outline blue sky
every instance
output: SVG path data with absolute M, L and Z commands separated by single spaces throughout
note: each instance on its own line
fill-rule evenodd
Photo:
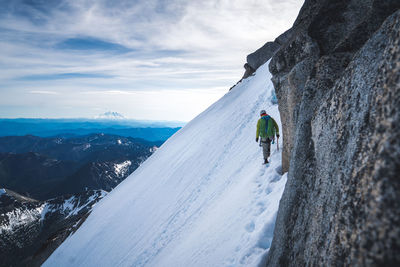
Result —
M 298 0 L 211 0 L 195 1 L 167 0 L 126 1 L 78 0 L 74 1 L 54 0 L 0 0 L 0 117 L 38 117 L 51 118 L 92 117 L 110 110 L 118 112 L 131 119 L 189 121 L 228 91 L 242 76 L 247 55 L 289 28 L 293 23 L 304 1 Z

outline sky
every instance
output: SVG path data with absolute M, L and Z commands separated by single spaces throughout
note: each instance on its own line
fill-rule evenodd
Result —
M 172 0 L 73 0 L 0 0 L 0 118 L 7 118 L 91 118 L 108 111 L 119 112 L 127 118 L 149 120 L 189 121 L 225 94 L 243 75 L 246 56 L 291 27 L 304 1 L 300 0 L 212 0 L 194 1 Z

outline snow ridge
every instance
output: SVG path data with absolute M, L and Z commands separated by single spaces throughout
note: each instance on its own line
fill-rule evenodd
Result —
M 260 109 L 265 109 L 280 124 L 280 118 L 277 105 L 272 103 L 274 91 L 267 63 L 257 70 L 255 75 L 245 79 L 219 100 L 185 126 L 173 136 L 132 174 L 101 201 L 78 231 L 64 242 L 45 263 L 44 266 L 234 266 L 257 266 L 263 261 L 271 244 L 276 215 L 279 203 L 286 181 L 286 175 L 281 176 L 281 154 L 276 149 L 276 143 L 272 147 L 271 163 L 268 167 L 261 164 L 263 160 L 261 149 L 255 141 L 255 131 Z

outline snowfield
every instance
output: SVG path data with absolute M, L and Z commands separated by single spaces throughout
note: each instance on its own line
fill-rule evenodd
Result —
M 119 177 L 123 177 L 129 170 L 129 168 L 132 164 L 133 163 L 129 160 L 127 160 L 119 164 L 114 164 L 114 168 L 115 174 Z
M 281 167 L 281 154 L 276 149 L 276 144 L 272 145 L 271 165 L 264 167 L 261 148 L 255 141 L 256 126 L 260 110 L 265 109 L 281 126 L 278 106 L 271 103 L 275 101 L 268 62 L 257 70 L 256 75 L 245 79 L 219 100 L 190 122 L 173 136 L 132 174 L 95 206 L 92 213 L 75 234 L 71 236 L 53 253 L 43 266 L 193 266 L 257 266 L 263 261 L 270 247 L 278 206 L 287 178 L 279 174 Z

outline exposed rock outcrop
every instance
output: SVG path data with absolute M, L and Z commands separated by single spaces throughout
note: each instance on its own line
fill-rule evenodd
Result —
M 247 78 L 253 74 L 258 68 L 272 58 L 275 53 L 279 50 L 281 46 L 287 42 L 290 38 L 292 34 L 292 29 L 290 29 L 285 32 L 279 36 L 272 42 L 268 42 L 254 52 L 247 56 L 247 62 L 244 66 L 245 72 L 242 78 L 239 82 L 243 79 Z
M 245 63 L 244 68 L 245 68 L 245 72 L 242 78 L 243 79 L 245 79 L 252 75 L 255 71 L 255 69 L 254 69 L 247 63 Z
M 267 266 L 400 266 L 400 183 L 398 178 L 400 171 L 400 58 L 400 1 L 306 1 L 292 29 L 293 33 L 288 40 L 273 57 L 269 66 L 278 98 L 283 128 L 284 149 L 283 154 L 283 170 L 288 172 L 288 180 L 280 204 L 272 246 L 267 257 Z
M 247 56 L 247 63 L 251 68 L 255 70 L 262 65 L 268 61 L 280 47 L 279 43 L 273 42 L 267 42 L 266 44 L 252 53 Z

